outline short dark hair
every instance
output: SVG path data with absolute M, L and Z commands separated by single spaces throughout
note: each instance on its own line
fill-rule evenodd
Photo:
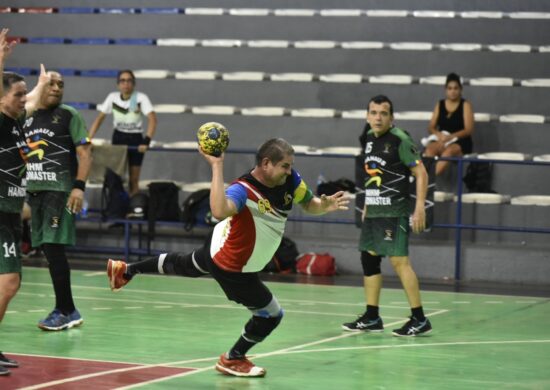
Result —
M 24 77 L 21 75 L 17 73 L 13 72 L 3 72 L 3 85 L 4 93 L 6 93 L 10 89 L 12 85 L 18 82 L 25 81 Z
M 129 74 L 131 78 L 133 83 L 135 84 L 136 78 L 135 80 L 135 76 L 132 70 L 128 69 L 123 69 L 125 70 L 120 70 L 117 75 L 117 82 L 119 81 L 122 74 L 127 73 Z
M 459 75 L 453 72 L 452 72 L 448 74 L 446 78 L 445 87 L 447 87 L 450 82 L 456 82 L 461 89 L 462 87 L 461 79 Z
M 387 96 L 383 95 L 379 95 L 372 97 L 369 101 L 367 107 L 367 112 L 371 102 L 377 104 L 388 103 L 390 107 L 390 115 L 394 116 L 393 115 L 393 104 L 392 102 Z
M 275 164 L 282 160 L 289 155 L 294 155 L 294 150 L 292 146 L 285 140 L 281 138 L 273 138 L 263 143 L 259 148 L 256 154 L 256 162 L 257 166 L 260 166 L 264 158 L 266 158 Z

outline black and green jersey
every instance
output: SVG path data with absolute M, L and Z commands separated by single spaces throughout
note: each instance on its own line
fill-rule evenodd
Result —
M 421 163 L 421 158 L 413 141 L 406 131 L 393 127 L 377 138 L 372 129 L 367 133 L 364 164 L 367 175 L 364 185 L 365 193 L 365 203 L 367 207 L 367 218 L 380 217 L 393 217 L 406 216 L 410 215 L 409 188 L 410 168 Z
M 26 120 L 24 128 L 28 148 L 27 157 L 27 189 L 32 192 L 46 190 L 67 192 L 71 190 L 75 179 L 78 165 L 76 154 L 76 146 L 83 145 L 90 142 L 85 123 L 80 113 L 73 108 L 63 104 L 54 108 L 37 110 Z
M 25 182 L 24 177 L 25 167 L 24 154 L 25 140 L 22 127 L 24 119 L 24 114 L 20 119 L 15 120 L 0 112 L 0 212 L 18 213 L 21 211 L 25 197 Z

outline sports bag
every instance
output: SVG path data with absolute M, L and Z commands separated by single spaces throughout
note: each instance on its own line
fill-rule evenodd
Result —
M 151 239 L 155 236 L 155 221 L 179 221 L 180 217 L 179 200 L 178 202 L 179 188 L 174 182 L 153 182 L 148 185 L 149 189 L 148 216 L 148 232 Z
M 288 237 L 283 236 L 283 237 L 279 246 L 273 257 L 268 264 L 264 267 L 263 271 L 273 273 L 294 273 L 296 269 L 296 260 L 299 255 L 296 243 Z
M 335 260 L 333 256 L 327 253 L 316 253 L 310 252 L 301 255 L 297 260 L 296 266 L 297 272 L 308 275 L 327 276 L 332 276 L 336 274 L 336 267 Z
M 129 194 L 124 190 L 122 178 L 112 170 L 110 168 L 106 168 L 102 190 L 101 201 L 101 215 L 104 220 L 111 218 L 125 218 L 128 210 L 129 202 Z
M 185 200 L 182 205 L 181 216 L 181 221 L 185 224 L 184 227 L 187 231 L 191 230 L 195 225 L 204 226 L 211 226 L 215 225 L 217 221 L 212 216 L 210 205 L 210 189 L 200 189 L 190 194 Z

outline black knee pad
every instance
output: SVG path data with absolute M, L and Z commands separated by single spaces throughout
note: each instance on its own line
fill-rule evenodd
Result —
M 381 266 L 380 268 L 381 260 L 381 256 L 377 256 L 373 255 L 366 251 L 361 251 L 361 261 L 363 269 L 364 275 L 368 277 L 374 275 L 381 274 Z
M 243 336 L 244 337 L 249 340 L 257 343 L 262 341 L 278 326 L 282 319 L 283 315 L 282 309 L 277 317 L 266 317 L 252 316 L 245 326 Z

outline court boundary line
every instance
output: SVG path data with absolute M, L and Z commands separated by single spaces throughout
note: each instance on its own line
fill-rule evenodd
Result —
M 316 345 L 341 339 L 351 337 L 362 335 L 365 335 L 365 332 L 348 332 L 337 336 L 326 338 L 312 342 L 291 347 L 281 349 L 274 351 L 261 354 L 251 354 L 247 356 L 252 360 L 260 359 L 262 358 L 288 354 L 298 348 L 302 348 L 307 347 L 312 345 Z M 444 314 L 450 310 L 443 309 L 439 311 L 426 316 L 426 317 L 435 315 Z M 125 389 L 126 390 L 135 388 L 143 386 L 140 383 L 135 385 L 131 385 L 117 390 Z M 386 324 L 386 326 L 394 326 L 404 322 L 405 320 L 396 321 Z M 207 367 L 199 371 L 202 372 L 206 371 L 210 368 Z M 197 373 L 199 373 L 194 371 L 186 374 L 191 375 Z M 214 358 L 218 360 L 218 357 Z
M 550 300 L 550 297 L 546 297 L 526 295 L 510 295 L 485 293 L 454 291 L 424 290 L 420 289 L 422 294 L 435 292 L 448 295 L 452 294 L 482 296 L 500 297 L 523 298 Z M 314 288 L 358 288 L 363 289 L 363 286 L 337 285 L 315 284 L 309 284 L 297 282 L 266 280 L 261 281 L 267 284 L 277 283 L 275 284 L 297 285 Z M 147 274 L 141 274 L 140 277 L 164 278 L 168 275 Z M 201 278 L 194 278 L 194 280 L 204 282 L 216 282 L 212 277 L 203 277 Z M 47 271 L 47 268 L 26 266 L 22 268 Z M 88 270 L 84 270 L 74 269 L 70 272 L 84 273 L 91 272 Z M 402 290 L 401 288 L 389 287 L 382 287 L 386 290 Z M 177 278 L 177 275 L 169 275 L 167 276 Z M 28 284 L 36 282 L 26 282 L 22 281 L 22 284 L 28 283 Z M 45 285 L 52 285 L 47 283 L 42 283 Z M 144 290 L 150 292 L 156 292 L 154 291 Z M 358 273 L 357 275 L 358 279 L 360 276 Z M 106 270 L 103 274 L 106 275 Z M 92 287 L 90 286 L 82 286 L 85 287 Z M 100 287 L 94 287 L 99 289 Z
M 526 343 L 537 344 L 550 343 L 550 339 L 536 339 L 534 340 L 517 340 L 485 341 L 469 341 L 449 342 L 433 343 L 411 344 L 389 345 L 367 346 L 348 347 L 326 348 L 307 350 L 288 351 L 289 354 L 300 353 L 330 352 L 349 350 L 374 349 L 412 348 L 417 347 L 444 346 L 477 345 L 520 344 Z
M 228 302 L 227 304 L 197 304 L 176 302 L 158 301 L 150 301 L 130 299 L 124 299 L 96 297 L 88 297 L 79 295 L 75 295 L 74 298 L 85 300 L 91 300 L 126 303 L 138 303 L 152 305 L 158 304 L 169 305 L 174 307 L 178 307 L 182 309 L 193 308 L 213 308 L 233 310 L 242 310 L 247 311 L 248 309 L 240 305 Z M 301 310 L 285 309 L 285 312 L 292 313 L 303 314 L 324 315 L 345 316 L 347 317 L 355 315 L 357 313 L 336 313 L 318 312 Z M 37 295 L 43 298 L 55 298 L 54 294 L 47 295 L 24 292 L 22 295 Z M 410 309 L 409 307 L 391 306 L 382 305 L 380 307 L 388 309 Z M 43 309 L 36 310 L 36 312 L 46 312 L 49 310 Z M 107 310 L 114 309 L 116 308 L 98 308 L 101 310 Z M 389 316 L 386 318 L 402 318 Z M 436 310 L 429 308 L 425 307 L 426 310 Z M 13 310 L 10 314 L 16 314 Z M 324 304 L 323 301 L 317 304 Z M 27 310 L 27 312 L 31 312 L 33 310 Z M 97 309 L 92 307 L 92 310 Z M 122 309 L 129 309 L 126 307 Z M 143 309 L 140 306 L 139 309 Z

